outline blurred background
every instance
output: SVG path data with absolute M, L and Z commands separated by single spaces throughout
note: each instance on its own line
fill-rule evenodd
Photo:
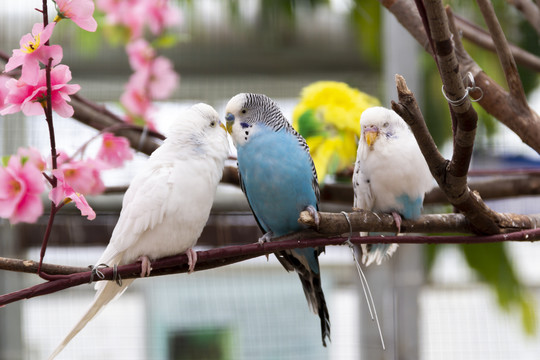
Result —
M 297 275 L 286 272 L 272 255 L 268 261 L 263 257 L 212 270 L 136 281 L 120 299 L 112 303 L 67 346 L 59 359 L 344 359 L 540 359 L 540 338 L 537 319 L 540 278 L 540 247 L 533 242 L 467 246 L 433 246 L 403 245 L 388 262 L 365 269 L 373 294 L 387 347 L 383 352 L 375 323 L 371 321 L 349 248 L 329 246 L 320 257 L 323 288 L 328 302 L 332 327 L 332 341 L 326 349 L 321 344 L 318 317 L 309 312 Z M 180 1 L 171 2 L 180 9 L 182 20 L 171 34 L 171 44 L 159 47 L 158 52 L 172 60 L 181 82 L 169 100 L 158 103 L 155 118 L 157 129 L 164 132 L 180 108 L 202 101 L 211 104 L 223 115 L 226 101 L 239 92 L 265 93 L 276 100 L 291 121 L 304 87 L 321 80 L 342 82 L 373 97 L 386 107 L 396 98 L 394 74 L 402 74 L 421 105 L 435 139 L 446 156 L 450 156 L 450 120 L 433 61 L 378 1 L 328 0 L 216 0 Z M 93 297 L 93 286 L 87 285 L 8 305 L 0 310 L 0 359 L 45 359 L 81 315 Z M 100 30 L 90 34 L 70 25 L 59 28 L 52 41 L 64 46 L 64 63 L 72 69 L 74 83 L 81 85 L 80 95 L 122 113 L 118 100 L 131 73 L 120 34 L 101 25 L 104 18 L 96 12 Z M 44 262 L 80 266 L 93 264 L 106 246 L 121 207 L 122 194 L 108 194 L 88 198 L 98 216 L 91 222 L 66 206 L 58 216 Z M 220 183 L 210 219 L 197 249 L 256 241 L 261 235 L 239 187 Z M 540 158 L 514 134 L 480 110 L 481 120 L 472 169 L 539 168 Z M 14 154 L 20 146 L 36 146 L 45 157 L 50 150 L 44 118 L 19 115 L 0 116 L 0 156 Z M 0 3 L 0 50 L 9 54 L 42 15 L 33 9 L 42 2 L 24 0 Z M 43 216 L 36 224 L 12 225 L 0 218 L 0 256 L 37 260 L 47 217 Z M 494 1 L 501 22 L 510 39 L 540 57 L 539 38 L 504 1 Z M 55 118 L 58 148 L 71 153 L 98 132 L 72 119 Z M 496 211 L 529 214 L 539 212 L 537 196 L 488 201 Z M 124 167 L 103 174 L 106 186 L 127 186 L 147 155 L 139 154 Z M 1 271 L 0 291 L 5 294 L 40 282 L 38 276 Z M 490 76 L 504 84 L 495 56 L 468 43 L 468 49 Z M 523 72 L 531 107 L 540 112 L 539 74 Z M 353 199 L 328 199 L 321 204 L 324 211 L 350 211 Z M 454 11 L 478 22 L 475 8 L 467 1 L 453 1 Z M 427 204 L 425 211 L 437 213 L 453 211 L 447 204 Z M 350 181 L 340 173 L 327 176 L 324 185 Z M 91 144 L 87 152 L 97 151 Z

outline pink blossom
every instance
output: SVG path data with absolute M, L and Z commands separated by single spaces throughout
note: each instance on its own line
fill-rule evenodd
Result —
M 94 195 L 102 193 L 105 188 L 100 176 L 100 171 L 105 168 L 105 165 L 99 161 L 88 159 L 89 160 L 77 161 L 72 161 L 61 163 L 58 169 L 53 170 L 53 174 L 60 180 L 69 185 L 76 192 L 88 195 Z
M 6 86 L 7 81 L 11 78 L 9 77 L 4 75 L 0 75 L 0 109 L 2 109 L 3 108 L 5 104 L 4 100 L 7 95 L 9 91 Z
M 49 195 L 49 199 L 54 202 L 58 206 L 62 202 L 66 203 L 66 204 L 72 201 L 75 202 L 76 207 L 80 210 L 82 215 L 88 217 L 88 220 L 93 220 L 97 216 L 82 194 L 76 192 L 66 181 L 61 170 L 57 169 L 52 171 L 53 174 L 58 180 L 57 186 L 50 191 Z
M 178 84 L 179 78 L 178 74 L 174 71 L 172 62 L 168 59 L 164 57 L 157 57 L 151 64 L 150 76 L 148 88 L 150 97 L 157 100 L 164 99 L 170 96 Z
M 124 93 L 120 96 L 120 102 L 127 110 L 129 112 L 136 115 L 143 116 L 151 110 L 152 106 L 151 100 L 146 92 L 147 74 L 143 71 L 138 71 L 131 75 L 131 76 L 127 84 L 126 84 Z
M 4 101 L 9 105 L 0 111 L 0 115 L 4 115 L 14 113 L 22 110 L 25 115 L 29 116 L 43 114 L 43 108 L 47 105 L 45 104 L 47 90 L 45 69 L 40 69 L 37 84 L 33 85 L 28 84 L 21 80 L 11 79 L 7 81 L 6 86 L 9 92 Z M 70 100 L 69 95 L 76 93 L 81 87 L 75 84 L 67 84 L 71 79 L 71 72 L 66 65 L 58 65 L 51 70 L 51 82 L 52 88 L 51 97 L 52 109 L 59 115 L 63 117 L 71 117 L 74 112 L 73 108 L 66 102 Z
M 54 21 L 57 22 L 64 18 L 68 18 L 81 28 L 87 31 L 94 32 L 97 28 L 97 23 L 93 16 L 94 8 L 94 4 L 92 0 L 55 0 L 58 14 Z
M 167 27 L 171 27 L 180 23 L 181 19 L 181 14 L 179 9 L 167 0 L 98 0 L 97 3 L 98 8 L 107 14 L 107 21 L 112 24 L 126 26 L 130 31 L 130 39 L 136 39 L 143 36 L 145 26 L 147 25 L 154 36 L 161 34 Z
M 102 145 L 97 155 L 97 159 L 104 162 L 112 167 L 120 167 L 127 160 L 131 160 L 133 156 L 128 139 L 124 137 L 117 137 L 110 133 L 104 133 Z
M 0 167 L 0 217 L 9 218 L 11 223 L 15 224 L 19 222 L 35 222 L 43 211 L 43 207 L 40 194 L 44 189 L 44 183 L 42 175 L 39 169 L 34 166 L 31 162 L 22 162 L 20 157 L 12 155 L 6 167 Z
M 29 148 L 18 148 L 17 154 L 21 159 L 23 163 L 27 162 L 31 164 L 35 167 L 42 173 L 46 167 L 46 163 L 41 154 L 36 148 L 31 147 Z
M 126 52 L 127 52 L 130 64 L 133 70 L 138 70 L 150 66 L 151 63 L 156 55 L 155 51 L 147 41 L 141 38 L 136 40 L 129 43 L 126 47 Z
M 150 1 L 146 2 L 147 7 L 146 11 L 148 24 L 151 32 L 155 35 L 161 34 L 166 27 L 170 27 L 177 25 L 181 22 L 181 14 L 178 8 L 171 5 L 168 0 L 157 0 L 155 1 Z
M 51 64 L 54 66 L 60 62 L 63 56 L 62 48 L 58 45 L 48 46 L 44 45 L 49 39 L 54 29 L 55 23 L 51 23 L 43 29 L 43 24 L 38 23 L 33 26 L 32 32 L 23 36 L 20 41 L 20 49 L 13 50 L 13 54 L 5 66 L 5 72 L 8 72 L 22 65 L 22 74 L 20 80 L 29 85 L 34 85 L 38 83 L 39 79 L 39 73 L 40 69 L 39 62 L 47 65 L 49 58 L 53 59 Z

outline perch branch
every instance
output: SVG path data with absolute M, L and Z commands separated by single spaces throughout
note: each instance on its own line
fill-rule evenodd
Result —
M 275 241 L 262 244 L 256 243 L 244 245 L 237 245 L 197 252 L 198 260 L 195 271 L 205 270 L 223 266 L 279 251 L 298 248 L 338 245 L 343 245 L 348 237 L 316 238 L 312 237 L 302 238 L 302 234 L 298 233 L 291 236 L 285 237 L 283 241 Z M 386 237 L 374 236 L 363 237 L 353 236 L 349 239 L 353 244 L 370 243 L 405 243 L 426 244 L 459 243 L 483 243 L 509 241 L 536 241 L 540 239 L 540 229 L 535 229 L 506 234 L 488 236 L 390 236 Z M 0 296 L 0 307 L 19 300 L 45 295 L 76 286 L 100 280 L 97 276 L 92 276 L 90 271 L 65 274 L 63 278 L 43 283 L 8 294 Z M 157 260 L 152 263 L 152 272 L 150 276 L 155 276 L 187 272 L 188 268 L 186 255 L 182 254 Z M 119 266 L 116 272 L 124 279 L 140 277 L 140 263 L 131 264 Z M 103 280 L 113 280 L 113 268 L 106 268 L 101 270 L 104 276 Z M 56 265 L 43 264 L 50 269 Z M 74 271 L 80 271 L 77 267 Z

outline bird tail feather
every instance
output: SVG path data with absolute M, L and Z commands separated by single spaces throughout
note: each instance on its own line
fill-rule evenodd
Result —
M 132 283 L 134 279 L 127 279 L 122 281 L 122 285 L 120 286 L 114 281 L 101 282 L 105 284 L 99 287 L 99 289 L 94 298 L 94 300 L 84 315 L 49 357 L 49 360 L 54 359 L 67 345 L 87 324 L 91 320 L 112 300 L 122 293 Z
M 322 343 L 326 348 L 326 339 L 331 340 L 330 335 L 330 324 L 329 313 L 322 288 L 318 260 L 318 255 L 324 250 L 309 248 L 307 249 L 297 249 L 290 251 L 283 251 L 277 254 L 280 261 L 287 271 L 294 269 L 298 274 L 309 307 L 311 311 L 319 316 L 321 328 Z
M 374 262 L 378 265 L 380 265 L 382 261 L 391 256 L 398 249 L 398 244 L 361 244 L 362 256 L 362 262 L 367 266 Z

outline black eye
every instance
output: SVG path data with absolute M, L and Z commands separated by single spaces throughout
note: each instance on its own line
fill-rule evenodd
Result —
M 243 114 L 244 114 L 248 111 L 246 109 L 242 109 L 241 112 Z
M 389 125 L 388 121 L 387 123 L 386 121 L 383 125 L 383 127 L 388 127 Z
M 216 122 L 214 121 L 213 120 L 210 124 L 211 127 L 215 127 L 216 126 Z

